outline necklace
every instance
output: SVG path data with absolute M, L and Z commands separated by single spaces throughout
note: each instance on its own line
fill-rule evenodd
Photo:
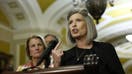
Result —
M 79 54 L 80 51 L 77 50 L 79 48 L 76 48 L 76 54 L 77 59 L 75 60 L 80 61 L 81 58 L 85 53 L 87 51 L 83 50 L 80 55 Z

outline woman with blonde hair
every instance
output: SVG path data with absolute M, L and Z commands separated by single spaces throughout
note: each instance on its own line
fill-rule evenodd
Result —
M 98 42 L 94 41 L 97 36 L 97 33 L 95 25 L 91 17 L 89 16 L 87 11 L 85 10 L 73 10 L 68 14 L 67 18 L 68 24 L 68 35 L 69 41 L 73 44 L 74 44 L 73 48 L 71 48 L 68 50 L 63 52 L 58 53 L 59 51 L 60 50 L 54 49 L 52 53 L 53 54 L 55 59 L 54 60 L 56 63 L 56 67 L 58 66 L 62 66 L 79 65 L 84 65 L 88 74 L 125 74 L 123 69 L 116 52 L 114 47 L 110 43 Z
M 29 60 L 26 64 L 22 65 L 19 66 L 16 71 L 21 71 L 29 69 L 32 70 L 34 68 L 42 69 L 46 68 L 48 64 L 46 63 L 50 60 L 46 60 L 44 59 L 43 61 L 40 65 L 36 67 L 36 66 L 38 62 L 39 59 L 40 61 L 40 58 L 42 54 L 42 53 L 45 49 L 46 47 L 43 39 L 42 38 L 42 37 L 36 35 L 32 35 L 34 36 L 29 37 L 26 42 L 26 52 L 29 59 Z

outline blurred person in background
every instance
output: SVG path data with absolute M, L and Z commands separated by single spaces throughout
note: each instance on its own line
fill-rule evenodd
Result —
M 48 46 L 51 41 L 56 40 L 54 41 L 59 42 L 59 39 L 53 34 L 46 34 L 44 37 L 45 42 L 47 46 Z M 50 63 L 50 67 L 54 67 L 53 60 L 53 58 L 51 54 L 48 59 L 50 60 L 49 63 Z
M 24 69 L 28 69 L 29 67 L 29 69 L 33 67 L 35 67 L 38 62 L 38 60 L 39 60 L 41 56 L 43 51 L 45 50 L 46 46 L 43 39 L 42 38 L 42 37 L 36 35 L 32 35 L 34 36 L 29 37 L 26 42 L 26 52 L 29 59 L 29 60 L 26 64 L 18 66 L 17 70 L 15 71 L 23 71 Z M 46 60 L 44 59 L 42 63 L 38 66 L 36 67 L 42 69 L 43 69 L 47 67 L 47 61 L 48 61 L 50 60 Z

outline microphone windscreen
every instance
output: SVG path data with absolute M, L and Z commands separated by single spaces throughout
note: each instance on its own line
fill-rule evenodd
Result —
M 54 40 L 50 41 L 46 49 L 45 48 L 41 56 L 40 57 L 40 58 L 37 63 L 36 66 L 40 65 L 44 59 L 46 59 L 50 56 L 52 49 L 54 49 L 58 42 L 57 40 Z

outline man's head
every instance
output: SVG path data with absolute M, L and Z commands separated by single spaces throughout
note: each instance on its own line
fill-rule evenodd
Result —
M 52 34 L 48 34 L 44 36 L 45 41 L 47 45 L 48 45 L 50 41 L 55 40 L 58 42 L 58 38 L 54 35 Z

